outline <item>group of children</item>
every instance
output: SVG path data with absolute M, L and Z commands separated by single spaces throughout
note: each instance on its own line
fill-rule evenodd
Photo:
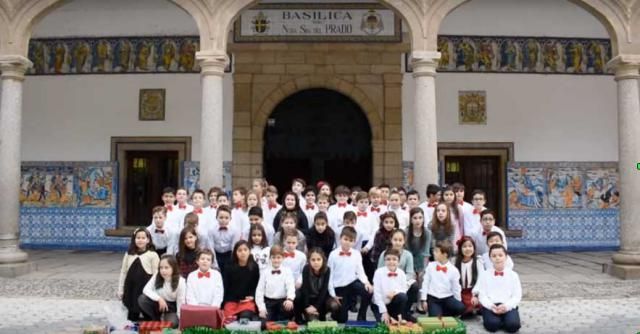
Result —
M 294 319 L 299 323 L 326 319 L 327 314 L 340 323 L 347 322 L 349 310 L 358 312 L 357 319 L 365 321 L 369 305 L 377 321 L 389 324 L 404 320 L 415 321 L 414 312 L 438 316 L 471 316 L 482 313 L 484 326 L 488 331 L 504 330 L 514 333 L 521 327 L 517 307 L 521 297 L 521 285 L 508 253 L 504 233 L 495 223 L 496 213 L 485 208 L 486 194 L 480 190 L 473 191 L 471 204 L 464 202 L 465 187 L 458 183 L 448 186 L 428 185 L 426 193 L 427 199 L 421 204 L 419 192 L 381 185 L 366 191 L 339 186 L 333 191 L 327 182 L 319 182 L 316 187 L 306 187 L 304 180 L 295 179 L 279 205 L 277 188 L 257 178 L 249 191 L 242 187 L 233 189 L 231 201 L 222 189 L 214 187 L 207 192 L 195 189 L 188 204 L 187 189 L 164 189 L 162 197 L 164 205 L 153 208 L 153 221 L 148 227 L 135 230 L 122 265 L 118 293 L 133 320 L 138 320 L 141 314 L 147 319 L 158 320 L 162 316 L 177 323 L 181 304 L 207 305 L 223 308 L 225 315 L 241 318 L 276 320 Z

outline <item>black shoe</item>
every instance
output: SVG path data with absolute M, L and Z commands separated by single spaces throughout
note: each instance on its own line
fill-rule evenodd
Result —
M 358 311 L 357 304 L 354 303 L 353 306 L 352 304 L 349 310 L 350 312 L 357 313 Z
M 417 318 L 411 315 L 405 315 L 404 318 L 404 320 L 409 321 L 407 322 L 417 323 Z

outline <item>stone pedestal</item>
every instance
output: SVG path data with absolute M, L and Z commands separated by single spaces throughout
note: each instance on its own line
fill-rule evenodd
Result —
M 18 248 L 20 210 L 19 197 L 21 161 L 21 125 L 22 103 L 24 73 L 32 65 L 29 60 L 21 56 L 0 56 L 0 66 L 2 85 L 0 109 L 0 193 L 4 195 L 0 203 L 0 276 L 9 277 L 25 274 L 30 271 L 32 265 L 28 262 L 28 255 Z
M 615 68 L 615 73 L 617 85 L 619 139 L 619 180 L 620 202 L 620 238 L 621 248 L 612 258 L 613 263 L 608 268 L 609 274 L 625 279 L 640 279 L 640 204 L 640 171 L 637 170 L 636 165 L 640 158 L 640 100 L 639 86 L 640 72 L 640 55 L 620 55 L 613 59 L 608 65 Z
M 438 167 L 436 109 L 435 80 L 436 70 L 440 53 L 438 52 L 413 52 L 412 56 L 413 72 L 413 76 L 415 79 L 415 101 L 414 105 L 415 115 L 415 139 L 414 188 L 419 192 L 424 195 L 427 185 L 431 183 L 438 184 Z
M 215 52 L 203 51 L 195 54 L 201 68 L 202 98 L 201 123 L 200 144 L 200 177 L 199 184 L 201 188 L 206 189 L 213 186 L 224 186 L 223 179 L 223 82 L 224 70 L 228 61 L 226 53 L 222 52 Z

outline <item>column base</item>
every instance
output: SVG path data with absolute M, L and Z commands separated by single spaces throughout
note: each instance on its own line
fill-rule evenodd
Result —
M 613 263 L 609 263 L 605 265 L 604 271 L 610 275 L 624 280 L 640 280 L 640 265 L 625 265 Z
M 22 263 L 0 264 L 0 277 L 7 278 L 14 278 L 20 276 L 25 275 L 37 269 L 37 265 L 32 262 L 20 262 Z

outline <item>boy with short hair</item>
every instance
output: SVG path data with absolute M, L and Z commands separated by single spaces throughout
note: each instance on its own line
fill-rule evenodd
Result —
M 223 300 L 224 292 L 222 278 L 221 274 L 216 270 L 212 270 L 212 266 L 214 258 L 212 251 L 206 247 L 198 253 L 197 258 L 198 269 L 190 273 L 187 278 L 186 297 L 186 304 L 193 305 L 201 305 L 217 307 L 220 308 Z
M 281 265 L 283 261 L 283 249 L 278 245 L 273 245 L 270 250 L 270 267 L 261 272 L 259 281 L 256 290 L 255 298 L 260 318 L 266 319 L 270 321 L 286 320 L 290 320 L 294 314 L 293 310 L 295 297 L 295 285 L 293 275 L 289 268 Z
M 218 222 L 217 226 L 210 230 L 209 236 L 210 244 L 213 246 L 220 271 L 224 273 L 227 264 L 231 263 L 231 257 L 233 248 L 237 242 L 241 239 L 241 232 L 238 227 L 233 224 L 232 225 L 231 210 L 228 206 L 218 206 L 217 212 L 217 216 L 216 218 Z
M 325 194 L 319 194 L 317 197 L 317 202 L 318 212 L 323 212 L 328 215 L 328 211 L 330 204 L 330 198 Z M 310 223 L 314 221 L 312 220 L 311 219 Z
M 216 224 L 215 220 L 217 207 L 218 206 L 217 201 L 217 195 L 224 191 L 220 188 L 215 186 L 210 188 L 207 194 L 207 198 L 210 204 L 203 208 L 204 213 L 208 220 L 214 225 Z
M 175 192 L 174 188 L 170 187 L 165 187 L 162 191 L 162 199 L 164 207 L 166 207 L 168 212 L 172 212 L 174 205 L 175 207 L 175 201 L 176 197 L 175 196 Z
M 357 218 L 355 213 L 351 211 L 346 211 L 343 217 L 343 225 L 334 231 L 336 238 L 336 244 L 338 245 L 340 244 L 341 234 L 345 227 L 349 227 L 353 228 L 356 232 L 356 237 L 354 241 L 354 245 L 353 248 L 359 251 L 362 249 L 365 236 L 361 229 L 357 225 Z M 369 236 L 369 239 L 374 237 L 373 236 Z
M 270 185 L 266 188 L 266 192 L 265 196 L 266 200 L 266 204 L 262 206 L 263 212 L 263 224 L 271 226 L 273 228 L 274 224 L 273 223 L 275 217 L 282 207 L 281 205 L 277 203 L 278 191 L 276 187 L 272 185 Z
M 302 179 L 300 178 L 296 178 L 292 180 L 292 184 L 291 191 L 298 196 L 299 201 L 297 202 L 301 203 L 304 203 L 304 198 L 302 194 L 302 193 L 306 186 L 306 182 Z
M 289 268 L 293 274 L 295 285 L 298 290 L 302 285 L 302 272 L 305 265 L 306 265 L 307 259 L 306 254 L 296 249 L 298 246 L 298 234 L 294 231 L 284 231 L 284 248 L 282 265 Z
M 210 219 L 209 215 L 205 214 L 204 210 L 205 200 L 205 195 L 204 191 L 200 189 L 196 189 L 192 194 L 192 199 L 193 209 L 192 213 L 198 215 L 198 222 L 197 231 L 199 235 L 207 236 L 212 228 L 214 228 L 214 220 Z
M 420 202 L 420 197 L 419 193 L 415 190 L 410 190 L 407 194 L 407 203 L 406 201 L 407 207 L 407 211 L 409 211 L 414 208 L 419 206 Z
M 156 252 L 160 257 L 167 252 L 167 247 L 169 242 L 170 234 L 166 229 L 165 223 L 167 216 L 167 208 L 163 206 L 155 206 L 152 210 L 152 214 L 153 220 L 152 224 L 147 227 L 148 232 L 149 231 Z
M 482 233 L 481 216 L 480 216 L 482 211 L 487 210 L 484 206 L 486 203 L 486 194 L 483 190 L 477 189 L 472 192 L 472 201 L 473 209 L 469 210 L 463 211 L 464 217 L 464 230 L 466 235 L 471 236 L 477 235 Z
M 439 201 L 439 197 L 438 194 L 441 190 L 440 186 L 436 184 L 429 184 L 426 189 L 426 201 L 422 203 L 418 206 L 423 209 L 425 219 L 425 223 L 431 220 L 433 216 L 433 213 Z
M 353 247 L 357 234 L 353 227 L 347 226 L 342 229 L 340 240 L 340 246 L 331 252 L 328 259 L 328 266 L 330 270 L 329 293 L 340 305 L 340 309 L 339 314 L 332 315 L 332 318 L 336 320 L 340 323 L 345 323 L 348 318 L 348 308 L 353 304 L 358 295 L 361 299 L 361 303 L 357 319 L 359 321 L 366 321 L 366 312 L 371 299 L 371 295 L 373 288 L 366 276 L 362 263 L 362 257 L 359 251 L 355 250 Z
M 465 187 L 462 183 L 458 182 L 456 182 L 452 184 L 452 186 L 455 196 L 455 200 L 463 209 L 463 211 L 471 211 L 473 210 L 473 206 L 469 203 L 464 201 L 465 191 Z
M 410 223 L 409 219 L 410 219 L 408 211 L 402 209 L 400 200 L 400 196 L 398 192 L 391 192 L 389 199 L 389 203 L 388 212 L 394 212 L 399 223 L 401 229 L 406 230 Z M 427 221 L 425 217 L 425 222 Z
M 377 222 L 378 220 L 379 222 L 379 217 L 386 212 L 387 212 L 387 206 L 381 204 L 381 194 L 380 190 L 376 187 L 372 187 L 369 191 L 369 199 L 371 203 L 369 210 L 372 214 L 375 214 Z
M 350 190 L 346 186 L 340 185 L 335 189 L 335 196 L 337 203 L 333 205 L 328 209 L 329 224 L 335 232 L 343 224 L 342 220 L 345 212 L 350 211 L 355 212 L 355 208 L 347 203 L 350 195 Z
M 230 207 L 230 203 L 228 195 L 224 192 L 222 192 L 217 195 L 216 200 L 218 207 L 223 206 L 223 205 L 226 206 Z
M 498 232 L 488 232 L 486 239 L 486 244 L 489 250 L 493 245 L 501 245 L 504 247 L 503 243 L 504 241 L 502 235 Z M 493 269 L 493 264 L 490 258 L 489 251 L 482 254 L 482 258 L 485 270 L 489 270 Z M 510 256 L 506 254 L 505 267 L 513 271 L 514 264 Z
M 376 230 L 379 226 L 379 219 L 376 219 L 377 217 L 369 212 L 369 199 L 367 193 L 362 191 L 357 194 L 355 198 L 356 206 L 356 219 L 357 217 L 356 225 L 363 235 L 363 244 L 367 242 L 371 236 L 375 235 Z
M 300 206 L 304 213 L 310 226 L 313 225 L 315 215 L 319 210 L 316 204 L 316 195 L 314 187 L 306 187 L 302 194 L 305 200 L 304 205 L 300 202 Z
M 374 292 L 373 298 L 374 302 L 377 307 L 383 321 L 387 325 L 396 323 L 401 319 L 413 322 L 417 320 L 408 312 L 411 308 L 407 307 L 408 299 L 407 292 L 408 288 L 406 275 L 404 271 L 398 267 L 400 259 L 400 253 L 395 249 L 388 249 L 384 256 L 384 260 L 385 266 L 378 268 L 375 272 L 373 280 Z
M 421 300 L 423 304 L 423 309 L 428 310 L 429 317 L 454 316 L 459 316 L 464 312 L 465 307 L 461 300 L 461 293 L 460 274 L 457 268 L 449 261 L 453 248 L 450 240 L 441 240 L 436 243 L 433 250 L 435 261 L 429 263 L 425 271 L 421 292 Z
M 480 221 L 481 229 L 476 234 L 472 236 L 476 244 L 476 252 L 478 255 L 482 255 L 488 252 L 489 248 L 487 245 L 487 236 L 492 232 L 496 232 L 501 235 L 502 243 L 506 248 L 508 248 L 505 234 L 503 230 L 495 225 L 495 219 L 496 215 L 495 212 L 489 209 L 486 209 L 480 212 Z
M 391 189 L 389 185 L 387 184 L 382 184 L 378 186 L 379 191 L 380 189 L 381 198 L 380 203 L 381 205 L 388 206 L 389 196 L 390 198 Z
M 248 214 L 250 225 L 243 231 L 242 236 L 242 240 L 249 240 L 250 236 L 250 227 L 257 224 L 262 225 L 265 231 L 266 236 L 268 245 L 272 245 L 275 232 L 272 225 L 265 224 L 263 220 L 263 210 L 259 207 L 253 207 L 249 210 Z

